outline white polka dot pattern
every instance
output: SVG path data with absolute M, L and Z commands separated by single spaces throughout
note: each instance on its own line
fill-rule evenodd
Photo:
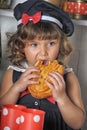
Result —
M 5 128 L 4 126 L 4 130 L 12 130 L 10 128 L 6 126 Z
M 39 123 L 39 125 L 44 123 L 40 121 L 42 121 L 41 118 L 43 119 L 44 113 L 43 111 L 43 117 L 42 114 L 40 114 L 42 115 L 33 113 L 35 112 L 35 110 L 33 112 L 32 110 L 32 114 L 30 111 L 30 116 L 28 112 L 22 110 L 21 112 L 21 110 L 17 111 L 16 110 L 18 109 L 14 109 L 15 111 L 15 112 L 11 110 L 13 109 L 8 108 L 4 107 L 6 108 L 3 108 L 2 112 L 2 116 L 4 120 L 3 119 L 2 125 L 4 122 L 3 130 L 9 130 L 14 129 L 14 128 L 12 128 L 14 126 L 15 128 L 16 130 L 16 127 L 15 126 L 20 126 L 22 124 L 23 125 L 27 124 L 25 123 L 28 122 L 28 125 L 33 125 L 32 128 L 34 125 L 35 123 L 35 128 L 38 123 Z M 14 116 L 12 117 L 11 118 L 11 120 L 9 121 L 10 117 L 11 116 Z M 13 123 L 13 125 L 10 123 L 8 122 L 14 122 Z M 29 124 L 29 120 L 31 123 L 32 124 Z M 38 111 L 38 114 L 39 112 L 39 110 L 37 110 L 36 110 L 37 111 Z M 9 115 L 9 113 L 12 114 L 12 115 Z M 39 130 L 38 127 L 36 128 Z M 41 126 L 42 128 L 42 125 Z
M 22 114 L 20 118 L 21 122 L 22 124 L 24 121 L 24 116 Z
M 9 109 L 5 108 L 3 110 L 3 115 L 6 116 L 8 115 L 8 110 Z
M 39 115 L 35 115 L 33 119 L 34 119 L 34 122 L 39 122 L 40 120 L 40 116 Z
M 19 124 L 20 124 L 20 117 L 19 117 L 16 119 L 16 123 Z

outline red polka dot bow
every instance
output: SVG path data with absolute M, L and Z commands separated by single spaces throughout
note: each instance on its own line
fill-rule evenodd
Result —
M 33 21 L 34 24 L 39 22 L 41 18 L 41 12 L 37 12 L 36 14 L 32 15 L 31 16 L 25 13 L 23 13 L 22 18 L 22 24 L 25 25 L 30 21 Z

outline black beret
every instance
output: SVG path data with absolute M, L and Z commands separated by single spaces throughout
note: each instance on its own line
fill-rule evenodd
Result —
M 26 17 L 28 17 L 28 22 L 33 19 L 32 17 L 34 16 L 35 19 L 35 17 L 39 17 L 39 20 L 34 21 L 34 23 L 36 23 L 42 21 L 55 23 L 67 36 L 71 36 L 74 30 L 74 26 L 68 14 L 58 7 L 50 3 L 43 0 L 28 0 L 23 3 L 20 3 L 17 5 L 16 6 L 14 9 L 14 15 L 18 22 L 18 27 L 21 24 L 26 24 L 26 18 L 23 18 L 23 16 Z M 23 21 L 24 19 L 24 23 Z

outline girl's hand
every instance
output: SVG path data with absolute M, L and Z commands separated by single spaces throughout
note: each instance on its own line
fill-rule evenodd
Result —
M 37 80 L 32 80 L 33 78 L 36 79 L 40 77 L 40 75 L 38 74 L 34 74 L 34 72 L 38 72 L 39 73 L 40 72 L 39 68 L 35 67 L 36 66 L 31 66 L 30 68 L 29 66 L 27 70 L 26 68 L 26 70 L 20 77 L 18 81 L 17 79 L 17 81 L 14 85 L 16 88 L 18 92 L 22 92 L 22 91 L 26 90 L 27 87 L 31 84 L 37 84 L 40 82 Z
M 48 86 L 52 91 L 53 96 L 56 101 L 58 101 L 64 97 L 65 93 L 65 82 L 63 76 L 56 72 L 52 72 L 48 75 L 48 79 L 52 82 L 46 81 L 46 83 Z

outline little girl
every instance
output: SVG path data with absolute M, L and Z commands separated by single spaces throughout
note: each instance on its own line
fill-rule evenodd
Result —
M 67 41 L 67 36 L 68 36 L 72 35 L 73 31 L 73 25 L 70 19 L 67 14 L 57 7 L 49 3 L 42 0 L 29 0 L 25 2 L 16 6 L 14 10 L 14 15 L 18 22 L 18 28 L 16 32 L 10 39 L 8 43 L 8 57 L 10 60 L 12 64 L 8 68 L 3 78 L 1 90 L 0 95 L 0 100 L 1 104 L 21 104 L 29 108 L 33 108 L 43 110 L 46 112 L 45 117 L 44 126 L 43 130 L 73 130 L 80 129 L 83 125 L 85 118 L 85 112 L 81 96 L 80 87 L 77 79 L 72 69 L 72 68 L 66 66 L 66 60 L 72 52 L 72 48 L 68 40 Z M 32 78 L 36 78 L 39 79 L 40 75 L 32 73 L 35 72 L 40 72 L 39 68 L 35 67 L 35 63 L 39 60 L 45 61 L 46 65 L 49 61 L 55 61 L 53 60 L 57 59 L 59 63 L 63 64 L 66 67 L 64 77 L 60 75 L 60 74 L 56 72 L 52 72 L 48 75 L 48 79 L 52 82 L 46 81 L 46 83 L 50 89 L 51 87 L 52 93 L 52 97 L 41 99 L 34 98 L 27 90 L 27 86 L 35 84 L 39 84 L 38 80 L 32 80 Z

